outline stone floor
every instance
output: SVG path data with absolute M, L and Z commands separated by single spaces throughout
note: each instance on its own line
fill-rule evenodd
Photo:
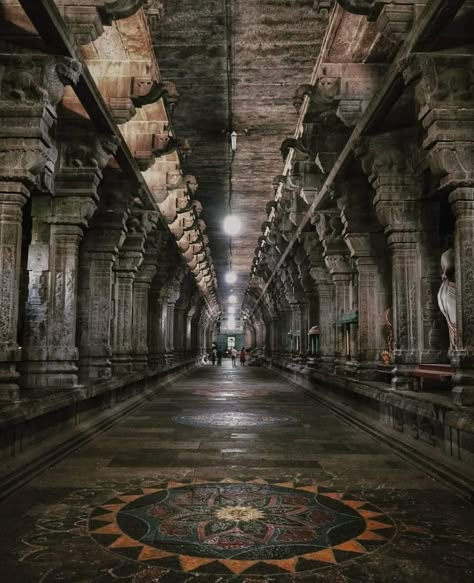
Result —
M 43 474 L 0 506 L 1 580 L 10 583 L 94 582 L 219 583 L 359 582 L 448 583 L 474 582 L 474 513 L 470 505 L 366 435 L 351 428 L 295 388 L 261 368 L 232 368 L 226 361 L 222 367 L 206 367 L 179 381 L 76 453 Z

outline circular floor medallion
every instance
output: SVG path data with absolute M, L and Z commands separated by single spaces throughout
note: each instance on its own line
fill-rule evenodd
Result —
M 288 416 L 263 413 L 259 414 L 255 413 L 248 413 L 229 411 L 223 411 L 225 412 L 206 413 L 190 415 L 182 415 L 176 416 L 172 419 L 179 424 L 195 426 L 201 427 L 206 426 L 229 427 L 240 427 L 261 426 L 285 423 L 295 421 L 292 417 Z
M 351 495 L 338 493 L 322 487 L 302 486 L 292 483 L 268 483 L 263 480 L 248 482 L 227 481 L 217 483 L 211 482 L 188 484 L 170 483 L 165 487 L 143 489 L 120 496 L 93 510 L 89 519 L 89 532 L 96 542 L 124 558 L 180 571 L 221 575 L 226 574 L 264 575 L 298 573 L 326 567 L 360 557 L 389 543 L 395 535 L 396 529 L 392 519 L 372 505 Z

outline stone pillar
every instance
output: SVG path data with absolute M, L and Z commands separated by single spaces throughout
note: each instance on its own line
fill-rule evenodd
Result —
M 380 262 L 374 254 L 373 248 L 383 249 L 386 245 L 383 236 L 374 235 L 365 239 L 359 237 L 357 246 L 353 245 L 355 261 L 358 274 L 358 319 L 359 323 L 358 354 L 357 358 L 363 368 L 371 369 L 380 365 L 382 361 L 382 353 L 385 349 L 384 328 L 384 311 L 392 305 L 387 292 L 388 285 L 385 280 L 384 274 L 380 267 Z M 369 371 L 363 376 L 368 379 Z
M 19 374 L 16 370 L 16 362 L 21 359 L 21 350 L 17 343 L 18 313 L 18 298 L 20 275 L 22 236 L 22 209 L 29 194 L 28 190 L 21 182 L 0 182 L 0 285 L 1 289 L 0 298 L 0 401 L 19 400 L 19 389 L 18 384 Z
M 362 166 L 376 192 L 374 203 L 378 219 L 385 228 L 385 232 L 392 255 L 392 286 L 395 344 L 394 356 L 395 364 L 392 381 L 392 388 L 418 390 L 418 379 L 410 374 L 421 359 L 422 334 L 421 329 L 422 315 L 420 291 L 421 258 L 419 251 L 421 224 L 421 182 L 414 173 L 412 163 L 415 152 L 416 137 L 410 132 L 400 131 L 364 139 L 356 152 L 362 159 Z
M 148 363 L 150 368 L 157 368 L 165 364 L 165 345 L 167 330 L 167 324 L 166 320 L 167 312 L 167 297 L 164 295 L 162 285 L 159 281 L 153 281 L 149 297 L 148 337 Z
M 355 262 L 358 276 L 357 294 L 358 318 L 358 331 L 354 359 L 358 377 L 370 380 L 377 380 L 377 370 L 382 365 L 382 353 L 386 348 L 384 334 L 384 313 L 391 305 L 389 274 L 390 274 L 390 256 L 380 224 L 376 219 L 372 200 L 373 196 L 366 179 L 360 180 L 356 177 L 352 177 L 339 185 L 338 191 L 340 195 L 337 201 L 344 227 L 342 235 Z
M 132 347 L 133 299 L 134 283 L 138 269 L 143 261 L 144 255 L 144 246 L 145 234 L 141 228 L 138 219 L 132 216 L 128 221 L 127 226 L 128 233 L 119 254 L 118 259 L 113 268 L 114 274 L 113 303 L 114 307 L 112 326 L 112 371 L 115 376 L 131 372 L 133 368 Z
M 412 55 L 403 65 L 403 73 L 406 84 L 415 84 L 415 95 L 418 106 L 418 117 L 424 130 L 423 148 L 427 152 L 429 164 L 434 175 L 439 178 L 441 190 L 447 193 L 455 219 L 454 245 L 456 290 L 456 346 L 452 353 L 452 363 L 456 368 L 456 374 L 453 380 L 453 400 L 460 405 L 474 405 L 474 188 L 473 156 L 474 150 L 474 101 L 472 90 L 474 79 L 474 58 L 468 54 L 460 56 L 455 54 L 433 55 Z
M 78 381 L 77 368 L 78 352 L 76 346 L 76 320 L 79 244 L 82 238 L 83 229 L 95 209 L 95 203 L 92 198 L 82 197 L 51 198 L 38 196 L 33 199 L 33 236 L 28 258 L 29 288 L 25 312 L 25 343 L 24 360 L 22 364 L 23 378 L 22 384 L 26 388 L 70 388 L 76 386 Z
M 21 256 L 22 218 L 22 208 L 32 190 L 46 193 L 51 192 L 56 152 L 52 139 L 54 127 L 57 121 L 56 106 L 63 98 L 65 86 L 77 83 L 80 73 L 80 65 L 71 59 L 37 54 L 11 55 L 4 53 L 0 56 L 2 75 L 0 89 L 0 263 L 0 400 L 19 400 L 18 374 L 16 370 L 16 362 L 21 359 L 17 338 L 18 320 L 18 299 Z
M 128 192 L 129 184 L 121 172 L 111 172 L 107 170 L 104 183 L 100 188 L 100 206 L 91 221 L 80 248 L 79 261 L 79 277 L 77 334 L 79 351 L 79 376 L 81 381 L 100 380 L 110 378 L 112 373 L 111 364 L 112 347 L 111 332 L 111 325 L 113 314 L 113 291 L 114 273 L 113 269 L 126 234 L 126 222 L 129 216 L 131 201 Z
M 93 134 L 84 122 L 78 127 L 62 120 L 58 127 L 59 149 L 59 167 L 55 177 L 55 197 L 35 196 L 32 204 L 33 227 L 32 241 L 29 253 L 29 291 L 25 313 L 25 361 L 22 366 L 24 373 L 24 386 L 28 388 L 45 388 L 52 387 L 65 388 L 74 387 L 78 380 L 76 336 L 76 327 L 79 275 L 79 245 L 89 221 L 96 209 L 98 199 L 97 188 L 102 176 L 102 171 L 119 144 L 115 137 Z
M 320 343 L 319 348 L 321 364 L 324 368 L 332 369 L 335 361 L 335 338 L 336 328 L 335 323 L 336 319 L 335 308 L 335 298 L 334 300 L 335 290 L 334 285 L 326 267 L 311 267 L 310 273 L 315 282 L 319 301 L 319 311 Z
M 353 309 L 351 291 L 354 271 L 349 263 L 349 255 L 347 247 L 342 237 L 342 224 L 339 211 L 335 209 L 316 213 L 312 219 L 323 247 L 323 255 L 325 263 L 334 284 L 334 310 L 335 342 L 335 355 L 340 363 L 347 362 L 344 329 L 337 323 L 343 314 Z
M 133 310 L 132 333 L 132 346 L 133 370 L 142 370 L 147 368 L 148 364 L 148 318 L 149 308 L 148 304 L 151 282 L 157 270 L 156 263 L 157 259 L 156 255 L 147 253 L 144 262 L 140 267 L 135 278 L 133 286 Z

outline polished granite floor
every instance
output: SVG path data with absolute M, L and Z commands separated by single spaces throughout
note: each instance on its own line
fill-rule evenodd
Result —
M 45 472 L 0 506 L 1 581 L 12 583 L 114 583 L 250 583 L 331 582 L 474 583 L 474 513 L 471 505 L 369 437 L 350 427 L 295 388 L 261 368 L 233 368 L 225 361 L 223 367 L 205 367 L 181 380 L 59 464 Z

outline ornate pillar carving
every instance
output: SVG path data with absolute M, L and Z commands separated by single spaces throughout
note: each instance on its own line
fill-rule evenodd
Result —
M 133 370 L 142 370 L 147 368 L 148 362 L 148 307 L 151 282 L 157 271 L 157 264 L 159 260 L 159 254 L 163 241 L 164 233 L 154 230 L 147 237 L 145 247 L 144 259 L 136 274 L 133 286 L 133 307 L 132 330 L 132 344 Z M 157 213 L 154 213 L 150 220 L 154 225 L 158 219 Z M 146 213 L 150 215 L 153 213 Z
M 134 281 L 138 270 L 144 259 L 144 244 L 146 233 L 140 218 L 132 215 L 127 222 L 127 233 L 116 262 L 113 267 L 114 275 L 113 298 L 114 309 L 112 323 L 112 371 L 114 375 L 125 374 L 131 372 L 133 367 L 132 346 L 133 300 Z
M 25 313 L 25 351 L 22 366 L 23 378 L 22 383 L 25 388 L 69 388 L 77 385 L 77 366 L 78 352 L 76 346 L 76 320 L 79 244 L 88 221 L 95 209 L 95 202 L 93 198 L 85 197 L 56 197 L 34 196 L 32 205 L 33 233 L 28 259 L 29 287 Z
M 124 241 L 126 232 L 126 222 L 129 216 L 132 200 L 129 194 L 133 187 L 121 172 L 107 169 L 99 189 L 100 198 L 99 207 L 92 219 L 80 247 L 79 262 L 79 276 L 77 334 L 77 341 L 79 349 L 79 376 L 82 381 L 105 379 L 111 377 L 111 328 L 112 314 L 113 267 L 117 259 L 120 248 Z
M 356 265 L 358 276 L 357 288 L 358 296 L 358 328 L 356 357 L 359 378 L 375 379 L 382 360 L 382 352 L 386 349 L 384 333 L 384 312 L 391 306 L 390 281 L 391 269 L 386 267 L 389 259 L 389 250 L 386 245 L 383 229 L 376 219 L 372 203 L 372 194 L 366 180 L 353 177 L 338 184 L 338 198 L 337 202 L 344 228 L 342 234 Z
M 35 196 L 32 204 L 33 227 L 32 241 L 29 252 L 29 290 L 25 314 L 25 361 L 22 366 L 24 373 L 24 386 L 29 388 L 74 387 L 77 383 L 77 370 L 78 351 L 76 345 L 76 325 L 79 270 L 78 263 L 80 243 L 89 220 L 96 209 L 98 184 L 102 177 L 101 171 L 117 148 L 118 140 L 111 136 L 99 136 L 89 133 L 84 135 L 83 126 L 71 128 L 69 124 L 59 127 L 59 166 L 55 179 L 55 197 Z
M 63 98 L 65 86 L 77 83 L 80 72 L 80 65 L 71 59 L 41 55 L 14 55 L 2 54 L 0 58 L 2 73 L 0 81 L 0 195 L 0 277 L 0 400 L 15 400 L 19 399 L 18 376 L 15 364 L 20 358 L 17 336 L 18 320 L 18 300 L 21 254 L 22 222 L 22 208 L 33 189 L 48 194 L 52 189 L 52 179 L 57 153 L 53 139 L 53 129 L 57 121 L 56 106 Z
M 472 90 L 474 75 L 474 58 L 470 56 L 446 55 L 414 55 L 401 65 L 405 82 L 415 84 L 415 95 L 418 106 L 418 116 L 424 131 L 423 145 L 432 171 L 440 180 L 440 188 L 448 194 L 455 221 L 454 245 L 456 288 L 457 349 L 452 351 L 451 358 L 456 374 L 453 380 L 453 399 L 459 405 L 474 405 L 474 192 L 474 101 Z
M 342 238 L 342 225 L 339 211 L 335 210 L 316 212 L 311 222 L 316 225 L 316 229 L 322 245 L 324 261 L 334 284 L 335 348 L 336 359 L 342 359 L 341 363 L 346 361 L 346 343 L 344 331 L 337 323 L 342 316 L 353 309 L 353 299 L 352 287 L 354 271 L 349 262 L 349 255 L 347 247 Z
M 323 259 L 323 248 L 317 233 L 313 232 L 307 232 L 303 234 L 303 245 L 309 261 L 309 274 L 314 282 L 314 286 L 317 294 L 317 314 L 311 324 L 313 326 L 317 325 L 320 329 L 319 348 L 319 354 L 321 365 L 331 369 L 333 365 L 335 356 L 335 318 L 334 291 L 334 285 Z
M 362 158 L 362 166 L 376 192 L 374 202 L 378 219 L 385 228 L 388 244 L 392 253 L 392 282 L 395 346 L 394 354 L 395 366 L 393 373 L 392 384 L 395 389 L 417 389 L 417 379 L 408 373 L 422 358 L 423 337 L 422 332 L 421 272 L 422 262 L 420 252 L 421 212 L 422 208 L 420 201 L 422 193 L 421 180 L 415 175 L 412 163 L 415 157 L 416 136 L 411 132 L 400 131 L 364 139 L 355 153 Z

